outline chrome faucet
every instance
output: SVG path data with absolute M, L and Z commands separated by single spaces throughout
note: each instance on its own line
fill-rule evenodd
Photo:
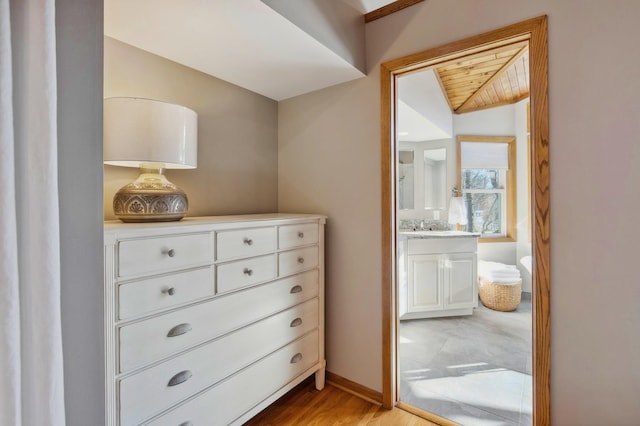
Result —
M 422 220 L 420 222 L 420 230 L 425 231 L 425 230 L 432 231 L 433 229 L 433 227 L 430 223 L 428 227 L 426 225 L 425 227 L 425 222 L 426 221 Z
M 420 230 L 423 231 L 433 231 L 434 229 L 434 223 L 430 221 L 421 220 L 419 226 Z

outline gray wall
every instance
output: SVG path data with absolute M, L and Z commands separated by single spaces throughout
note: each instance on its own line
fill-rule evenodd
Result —
M 103 423 L 104 415 L 103 285 L 102 145 L 102 76 L 103 0 L 56 0 L 57 71 L 58 75 L 58 132 L 60 225 L 61 245 L 61 301 L 66 415 L 68 426 L 98 425 Z
M 636 43 L 640 36 L 637 17 L 640 13 L 640 2 L 613 0 L 524 0 L 520 1 L 428 0 L 366 25 L 368 77 L 284 101 L 279 104 L 279 210 L 284 211 L 318 211 L 328 214 L 327 253 L 327 369 L 371 388 L 381 390 L 380 166 L 380 100 L 379 63 L 545 14 L 549 16 L 550 183 L 551 187 L 551 412 L 553 425 L 628 425 L 638 423 L 640 383 L 639 287 L 636 276 L 637 254 L 640 168 L 639 119 L 640 85 L 635 84 L 640 66 Z
M 270 99 L 216 78 L 105 36 L 104 41 L 104 97 L 125 96 L 141 97 L 176 103 L 192 109 L 198 114 L 198 168 L 190 170 L 166 170 L 167 178 L 187 192 L 189 200 L 189 216 L 215 215 L 272 212 L 277 210 L 277 103 Z M 109 166 L 105 166 L 104 213 L 106 219 L 113 219 L 112 198 L 117 189 L 136 178 L 138 169 Z

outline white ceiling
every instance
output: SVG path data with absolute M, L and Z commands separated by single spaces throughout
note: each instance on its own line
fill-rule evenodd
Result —
M 365 76 L 354 65 L 322 43 L 303 30 L 314 25 L 296 25 L 261 0 L 104 0 L 104 33 L 108 36 L 245 88 L 278 101 Z M 414 74 L 400 78 L 398 120 L 399 141 L 424 141 L 450 137 L 451 130 L 442 114 L 451 116 L 439 86 L 431 71 Z M 355 18 L 393 2 L 393 0 L 294 0 L 306 2 L 311 18 L 320 21 L 332 18 L 321 15 L 314 2 L 335 2 L 352 7 Z
M 362 77 L 363 73 L 340 56 L 259 0 L 105 0 L 104 23 L 105 35 L 240 86 L 275 100 L 284 99 Z M 321 0 L 346 3 L 364 14 L 392 2 L 387 0 Z
M 428 118 L 423 115 L 407 104 L 403 100 L 399 99 L 397 112 L 398 122 L 398 140 L 404 142 L 419 142 L 444 139 L 450 138 L 452 134 L 448 134 L 437 126 Z
M 453 130 L 453 120 L 451 110 L 433 70 L 428 69 L 402 76 L 398 80 L 398 141 L 417 142 L 451 138 Z

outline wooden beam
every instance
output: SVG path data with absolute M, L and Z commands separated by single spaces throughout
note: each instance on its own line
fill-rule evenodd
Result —
M 492 102 L 491 104 L 483 105 L 484 106 L 469 107 L 469 109 L 463 111 L 459 109 L 453 112 L 457 115 L 460 115 L 468 113 L 497 107 L 517 103 L 531 96 L 528 93 L 512 100 L 506 100 L 498 102 Z
M 365 23 L 367 23 L 381 18 L 396 12 L 413 5 L 425 0 L 399 0 L 391 3 L 387 5 L 367 13 L 364 15 Z

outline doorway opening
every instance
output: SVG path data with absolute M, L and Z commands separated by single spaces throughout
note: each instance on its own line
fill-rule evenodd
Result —
M 403 176 L 407 180 L 406 170 L 400 170 L 400 160 L 414 160 L 406 163 L 418 165 L 416 152 L 400 154 L 398 136 L 398 116 L 400 107 L 397 99 L 399 79 L 442 64 L 468 60 L 488 51 L 505 49 L 511 46 L 526 47 L 529 53 L 530 103 L 530 143 L 527 148 L 530 161 L 529 215 L 531 223 L 531 301 L 532 411 L 532 424 L 549 424 L 549 217 L 547 59 L 547 19 L 543 16 L 426 51 L 384 63 L 381 67 L 382 107 L 381 115 L 382 131 L 382 174 L 383 298 L 383 406 L 390 408 L 395 405 L 445 424 L 445 419 L 401 402 L 399 397 L 398 348 L 401 295 L 398 290 L 400 266 L 396 258 L 400 246 L 397 242 L 400 224 L 400 215 L 396 209 L 400 202 L 414 204 L 418 201 L 441 204 L 442 196 L 424 196 L 419 200 L 407 198 L 407 186 L 401 190 L 398 183 Z M 495 225 L 492 229 L 498 229 L 502 238 L 509 239 L 507 219 L 510 214 L 503 210 L 504 230 Z M 425 174 L 424 158 L 420 157 L 420 166 Z M 437 163 L 437 159 L 430 158 L 429 163 Z M 482 234 L 482 240 L 491 236 Z M 419 226 L 425 227 L 422 220 Z M 462 107 L 469 107 L 469 102 Z

